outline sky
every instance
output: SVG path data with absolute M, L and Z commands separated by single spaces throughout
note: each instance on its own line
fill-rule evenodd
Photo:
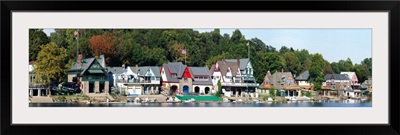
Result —
M 311 53 L 321 53 L 325 60 L 331 62 L 337 62 L 340 60 L 345 60 L 348 58 L 352 59 L 353 64 L 359 64 L 363 59 L 372 57 L 372 29 L 280 29 L 276 29 L 239 29 L 246 39 L 258 38 L 263 41 L 266 45 L 270 45 L 274 47 L 278 50 L 283 46 L 290 48 L 291 47 L 296 50 L 307 49 Z M 222 36 L 225 32 L 231 36 L 234 29 L 220 29 L 221 34 Z M 48 36 L 52 32 L 54 32 L 54 29 L 44 29 L 44 31 Z M 193 29 L 202 32 L 207 32 L 212 31 L 215 29 Z

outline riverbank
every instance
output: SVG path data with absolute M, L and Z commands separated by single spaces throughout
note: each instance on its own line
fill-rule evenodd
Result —
M 43 96 L 41 97 L 30 97 L 29 99 L 30 103 L 72 103 L 95 104 L 119 103 L 180 103 L 185 103 L 189 102 L 194 103 L 271 103 L 306 102 L 354 102 L 365 101 L 368 99 L 357 98 L 359 99 L 350 99 L 335 97 L 314 97 L 310 98 L 304 97 L 278 97 L 263 99 L 259 98 L 239 97 L 224 97 L 220 100 L 206 101 L 197 101 L 177 100 L 179 101 L 173 100 L 166 100 L 170 98 L 164 95 L 142 95 L 138 97 L 140 100 L 139 102 L 135 102 L 136 97 L 129 97 L 121 95 L 117 95 L 112 95 L 91 97 L 86 95 L 55 95 L 48 97 Z M 369 98 L 368 101 L 372 101 Z

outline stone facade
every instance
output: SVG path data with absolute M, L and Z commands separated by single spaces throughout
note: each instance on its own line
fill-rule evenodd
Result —
M 76 75 L 68 75 L 68 82 L 73 82 L 73 77 L 76 77 Z
M 194 92 L 192 82 L 192 78 L 187 78 L 186 82 L 184 79 L 180 79 L 179 82 L 179 88 L 178 88 L 181 93 L 183 93 L 183 88 L 186 84 L 189 88 L 189 92 Z
M 95 93 L 100 92 L 99 89 L 99 81 L 95 81 L 95 85 L 94 89 Z
M 109 93 L 109 81 L 105 81 L 104 84 L 105 93 Z
M 83 81 L 82 83 L 83 85 L 83 89 L 82 90 L 84 94 L 90 93 L 89 92 L 89 82 L 87 81 Z

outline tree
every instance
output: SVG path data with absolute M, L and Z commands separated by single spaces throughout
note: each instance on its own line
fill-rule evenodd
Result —
M 307 91 L 305 95 L 307 95 L 305 96 L 310 98 L 312 95 L 310 91 Z
M 267 50 L 267 47 L 265 43 L 261 40 L 257 38 L 252 38 L 251 41 L 254 46 L 257 52 L 258 51 L 266 51 L 266 52 L 270 50 Z
M 117 53 L 116 54 L 115 45 L 115 37 L 112 35 L 108 33 L 104 33 L 101 35 L 94 35 L 89 39 L 90 43 L 90 48 L 93 56 L 99 57 L 102 54 L 104 54 L 107 63 L 110 63 L 111 59 L 115 57 Z
M 48 44 L 50 41 L 50 40 L 47 35 L 43 32 L 43 29 L 29 29 L 29 61 L 33 61 L 37 60 L 37 56 L 41 48 L 41 46 Z
M 270 87 L 272 88 L 269 88 L 269 94 L 271 98 L 274 98 L 276 95 L 274 87 Z
M 67 57 L 65 48 L 60 48 L 55 44 L 52 42 L 41 47 L 41 50 L 38 54 L 37 60 L 33 72 L 36 76 L 35 80 L 33 81 L 42 85 L 47 85 L 48 87 L 48 92 L 50 95 L 50 87 L 52 82 L 56 82 L 57 83 L 62 80 L 66 73 L 66 69 L 67 69 L 66 65 L 63 60 Z
M 321 88 L 321 84 L 324 80 L 324 76 L 323 71 L 325 61 L 324 60 L 322 56 L 323 55 L 316 53 L 318 54 L 313 55 L 311 59 L 312 63 L 309 69 L 310 77 L 310 82 L 314 84 L 314 90 L 320 90 Z
M 226 59 L 230 59 L 233 58 L 231 59 L 235 58 L 228 52 L 223 52 L 219 55 L 217 55 L 212 57 L 206 61 L 206 65 L 209 67 L 210 67 L 217 62 L 217 61 L 222 60 L 226 58 Z
M 291 72 L 292 72 L 292 74 L 296 75 L 300 74 L 301 70 L 302 71 L 301 67 L 300 62 L 293 52 L 287 52 L 282 55 L 282 56 L 286 63 L 285 69 Z
M 369 72 L 365 67 L 367 66 L 364 64 L 356 64 L 353 69 L 352 71 L 355 72 L 358 78 L 358 82 L 362 83 L 363 82 L 368 79 L 369 73 Z
M 219 97 L 222 97 L 222 87 L 221 82 L 222 81 L 218 80 L 217 85 L 218 86 L 216 95 Z
M 185 60 L 185 55 L 183 54 L 182 53 L 183 49 L 185 49 L 185 45 L 182 43 L 173 42 L 168 46 L 170 46 L 169 49 L 170 54 L 172 57 L 172 61 L 177 62 L 177 61 L 184 62 Z M 188 54 L 186 51 L 186 58 L 188 55 Z M 189 50 L 185 50 L 187 51 Z M 185 62 L 184 64 L 186 64 Z
M 331 65 L 332 71 L 336 74 L 340 74 L 341 71 L 338 63 L 336 62 L 332 62 Z
M 245 39 L 241 32 L 239 32 L 241 31 L 237 29 L 233 31 L 231 38 L 231 42 L 236 44 L 241 42 L 245 40 Z
M 291 51 L 288 47 L 284 46 L 282 46 L 279 51 L 280 54 L 283 54 L 287 52 L 291 52 Z
M 333 74 L 333 70 L 330 63 L 329 62 L 325 60 L 324 63 L 323 74 Z
M 284 66 L 285 68 L 285 61 L 281 56 L 280 58 L 279 53 L 275 52 L 257 52 L 256 54 L 257 60 L 251 62 L 255 63 L 254 64 L 254 72 L 256 79 L 257 82 L 261 82 L 264 80 L 265 74 L 269 69 L 271 72 L 276 71 L 280 71 Z
M 372 74 L 372 58 L 366 58 L 360 63 L 366 66 L 364 67 L 369 71 L 368 75 L 371 76 Z

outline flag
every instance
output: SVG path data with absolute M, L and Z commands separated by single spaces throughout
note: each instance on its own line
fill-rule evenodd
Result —
M 183 49 L 182 52 L 182 54 L 186 54 L 186 49 Z
M 75 37 L 77 37 L 79 33 L 77 32 L 79 31 L 75 31 L 74 34 Z
M 74 35 L 75 37 L 73 39 L 74 42 L 77 41 L 78 35 L 79 34 L 77 30 L 75 32 L 74 30 Z
M 248 41 L 247 46 L 249 46 L 249 42 Z

